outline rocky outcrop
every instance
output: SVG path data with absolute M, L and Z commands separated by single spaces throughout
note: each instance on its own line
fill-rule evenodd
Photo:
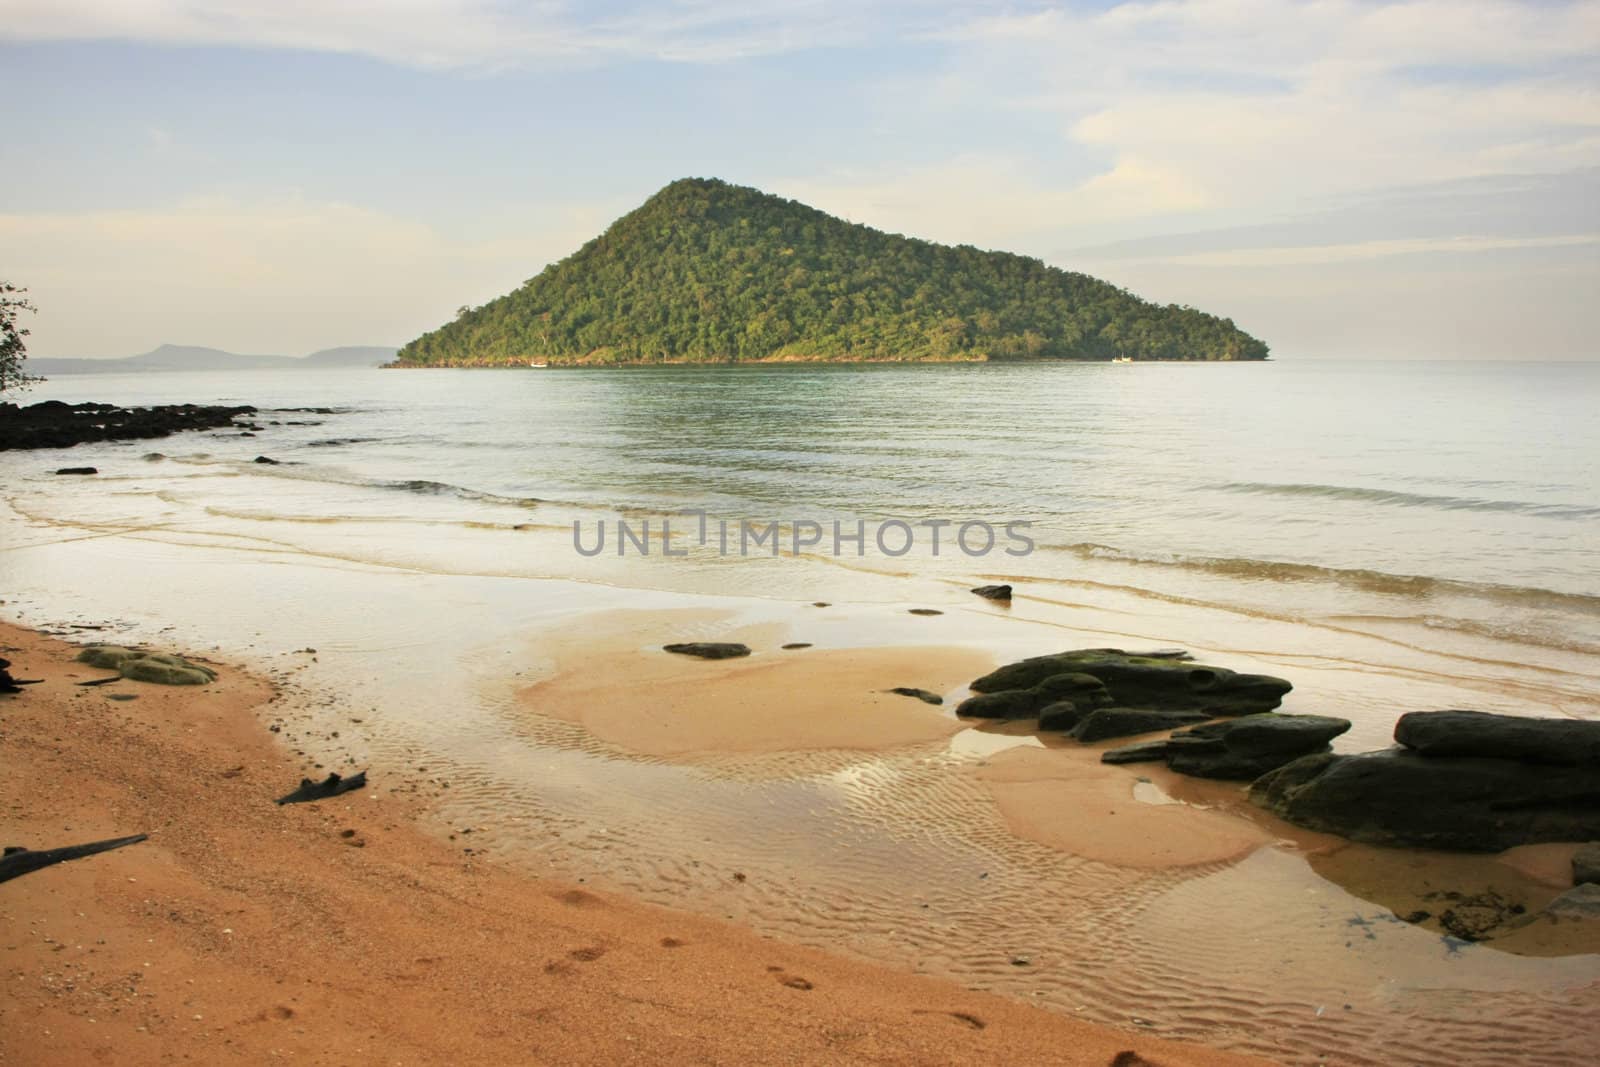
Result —
M 1030 689 L 1049 677 L 1064 674 L 1084 674 L 1097 678 L 1109 692 L 1116 707 L 1146 709 L 1175 709 L 1206 713 L 1206 717 L 1241 715 L 1274 710 L 1293 686 L 1287 681 L 1265 675 L 1239 674 L 1227 669 L 1186 662 L 1180 650 L 1165 650 L 1157 655 L 1130 653 L 1115 649 L 1088 649 L 1030 658 L 1001 668 L 972 682 L 970 687 L 977 693 L 988 694 Z
M 248 406 L 227 407 L 217 406 L 175 405 L 146 408 L 120 408 L 114 405 L 93 403 L 66 404 L 60 401 L 45 401 L 24 407 L 11 403 L 0 404 L 0 450 L 69 447 L 83 442 L 157 438 L 183 431 L 235 426 L 235 418 L 256 413 L 256 409 Z
M 1559 765 L 1508 757 L 1438 755 L 1406 748 L 1351 755 L 1319 754 L 1300 758 L 1256 780 L 1250 791 L 1251 800 L 1296 824 L 1370 843 L 1492 853 L 1527 843 L 1600 839 L 1600 774 L 1595 765 Z M 1438 753 L 1436 727 L 1416 721 L 1426 715 L 1452 716 L 1440 722 L 1461 722 L 1456 711 L 1410 715 L 1406 736 L 1427 738 L 1431 750 Z M 1571 720 L 1526 719 L 1517 730 L 1570 737 Z
M 1164 760 L 1172 770 L 1191 776 L 1231 780 L 1251 780 L 1303 756 L 1328 750 L 1329 741 L 1351 729 L 1349 720 L 1324 716 L 1263 713 L 1223 721 L 1206 723 L 1173 733 L 1168 739 L 1108 750 L 1101 759 L 1109 764 Z

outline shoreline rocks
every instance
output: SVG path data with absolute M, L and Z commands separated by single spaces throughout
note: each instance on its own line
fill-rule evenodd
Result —
M 1369 843 L 1490 853 L 1525 844 L 1600 839 L 1600 763 L 1585 758 L 1600 741 L 1600 722 L 1509 716 L 1480 712 L 1441 711 L 1409 713 L 1397 724 L 1396 738 L 1416 740 L 1422 748 L 1403 747 L 1352 755 L 1318 754 L 1300 758 L 1256 780 L 1249 791 L 1252 801 L 1295 824 Z
M 0 451 L 20 449 L 63 448 L 86 442 L 157 438 L 183 431 L 227 427 L 254 428 L 247 424 L 235 424 L 235 418 L 256 414 L 252 406 L 225 407 L 221 406 L 172 405 L 143 408 L 124 408 L 102 403 L 67 404 L 60 401 L 45 401 L 27 406 L 0 402 Z

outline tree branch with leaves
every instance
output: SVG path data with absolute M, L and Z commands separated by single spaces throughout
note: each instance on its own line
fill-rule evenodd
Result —
M 37 379 L 24 373 L 23 366 L 27 353 L 24 339 L 31 331 L 18 325 L 18 318 L 22 312 L 36 312 L 36 308 L 23 296 L 28 290 L 0 280 L 0 395 L 25 388 L 28 384 Z

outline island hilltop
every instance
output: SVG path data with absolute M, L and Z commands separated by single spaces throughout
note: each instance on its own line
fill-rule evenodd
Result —
M 526 364 L 628 364 L 790 361 L 1217 360 L 1265 360 L 1269 347 L 1225 319 L 1184 306 L 1153 304 L 1107 282 L 1018 255 L 934 244 L 849 223 L 802 204 L 712 179 L 682 179 L 667 186 L 568 258 L 551 265 L 514 291 L 461 315 L 399 349 L 396 366 L 492 366 Z

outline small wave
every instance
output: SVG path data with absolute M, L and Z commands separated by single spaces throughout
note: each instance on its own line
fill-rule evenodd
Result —
M 1600 596 L 1562 592 L 1548 589 L 1390 573 L 1358 568 L 1341 568 L 1309 564 L 1242 558 L 1191 556 L 1174 553 L 1141 553 L 1094 543 L 1079 543 L 1064 545 L 1039 544 L 1039 549 L 1069 553 L 1085 559 L 1100 559 L 1145 566 L 1163 566 L 1239 578 L 1284 582 L 1311 581 L 1335 583 L 1378 593 L 1422 598 L 1443 595 L 1456 595 L 1534 607 L 1600 613 Z
M 426 495 L 455 497 L 460 499 L 522 507 L 534 507 L 545 502 L 539 499 L 530 497 L 520 498 L 471 489 L 451 484 L 427 480 L 400 480 L 367 483 L 375 488 L 394 489 Z
M 1448 510 L 1512 513 L 1567 520 L 1600 518 L 1600 507 L 1414 493 L 1376 488 L 1300 483 L 1229 482 L 1210 486 L 1219 491 L 1249 494 L 1303 497 L 1356 501 L 1403 507 L 1423 507 Z

